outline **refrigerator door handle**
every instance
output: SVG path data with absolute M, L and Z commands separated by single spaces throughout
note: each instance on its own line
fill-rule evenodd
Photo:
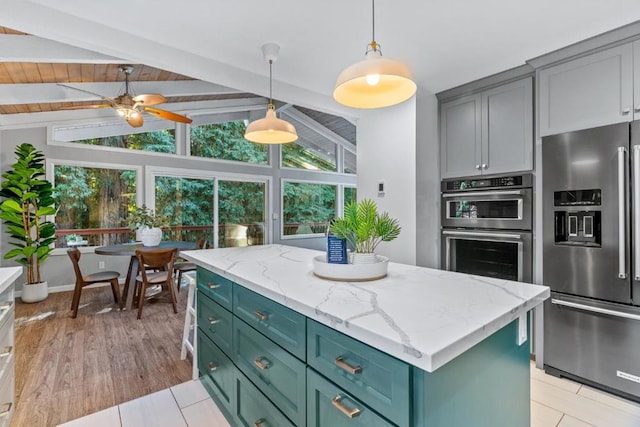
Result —
M 563 306 L 580 310 L 603 314 L 612 316 L 617 317 L 631 319 L 640 321 L 640 315 L 614 310 L 583 304 L 568 301 L 552 298 L 551 303 L 555 305 Z
M 618 169 L 618 201 L 619 247 L 619 267 L 618 278 L 623 279 L 627 279 L 626 252 L 626 206 L 625 159 L 626 149 L 623 147 L 618 147 L 617 151 Z
M 634 280 L 640 281 L 640 203 L 640 145 L 634 145 L 633 150 L 633 225 L 632 223 L 634 238 L 633 243 L 634 263 L 633 268 Z

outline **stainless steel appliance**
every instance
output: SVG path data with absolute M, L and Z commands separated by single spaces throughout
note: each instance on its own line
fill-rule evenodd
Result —
M 446 270 L 519 281 L 531 281 L 532 247 L 532 174 L 509 175 L 443 180 L 442 185 L 442 255 L 441 267 Z
M 543 283 L 551 287 L 551 298 L 545 302 L 544 364 L 547 372 L 576 379 L 640 402 L 640 122 L 618 124 L 543 138 Z

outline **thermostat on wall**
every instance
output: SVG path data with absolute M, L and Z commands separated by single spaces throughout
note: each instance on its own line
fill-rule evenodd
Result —
M 378 197 L 384 197 L 385 193 L 385 185 L 384 181 L 379 181 L 378 184 Z

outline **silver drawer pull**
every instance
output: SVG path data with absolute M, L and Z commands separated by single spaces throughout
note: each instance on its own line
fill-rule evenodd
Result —
M 255 366 L 259 368 L 261 370 L 265 370 L 272 366 L 271 365 L 271 364 L 266 358 L 262 357 L 257 357 L 253 362 Z
M 360 374 L 362 371 L 361 365 L 353 366 L 344 361 L 344 359 L 342 355 L 337 357 L 336 356 L 335 363 L 339 368 L 340 368 L 346 371 L 351 374 Z
M 265 420 L 262 418 L 259 419 L 254 422 L 254 427 L 261 427 Z
M 217 370 L 217 367 L 214 362 L 209 362 L 208 365 L 210 372 L 213 372 Z
M 6 302 L 1 305 L 0 306 L 0 311 L 6 311 L 10 309 L 13 305 L 13 302 L 11 301 L 7 302 Z
M 348 417 L 351 418 L 357 417 L 361 412 L 361 411 L 358 407 L 351 409 L 348 408 L 341 402 L 344 396 L 338 395 L 332 399 L 332 403 L 334 407 L 335 407 Z
M 261 321 L 265 321 L 267 320 L 269 316 L 266 314 L 265 314 L 258 310 L 254 311 L 254 316 Z
M 0 417 L 4 417 L 8 415 L 11 411 L 11 410 L 13 403 L 11 402 L 7 402 L 9 403 L 5 403 L 2 405 L 2 409 L 0 413 Z
M 214 283 L 216 282 L 208 282 L 207 287 L 212 290 L 217 288 L 220 286 Z
M 207 319 L 209 323 L 209 324 L 213 325 L 219 323 L 220 321 L 220 319 L 217 319 L 212 316 L 209 316 Z
M 0 358 L 4 358 L 9 356 L 11 353 L 13 349 L 13 347 L 11 346 L 5 346 L 0 354 Z

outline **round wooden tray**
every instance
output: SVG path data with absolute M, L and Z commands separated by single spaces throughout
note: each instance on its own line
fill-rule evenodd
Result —
M 377 255 L 378 262 L 370 264 L 339 264 L 327 263 L 326 259 L 326 255 L 319 255 L 313 258 L 313 264 L 314 268 L 313 273 L 318 277 L 327 280 L 350 282 L 358 282 L 378 280 L 386 277 L 389 259 L 383 256 Z

